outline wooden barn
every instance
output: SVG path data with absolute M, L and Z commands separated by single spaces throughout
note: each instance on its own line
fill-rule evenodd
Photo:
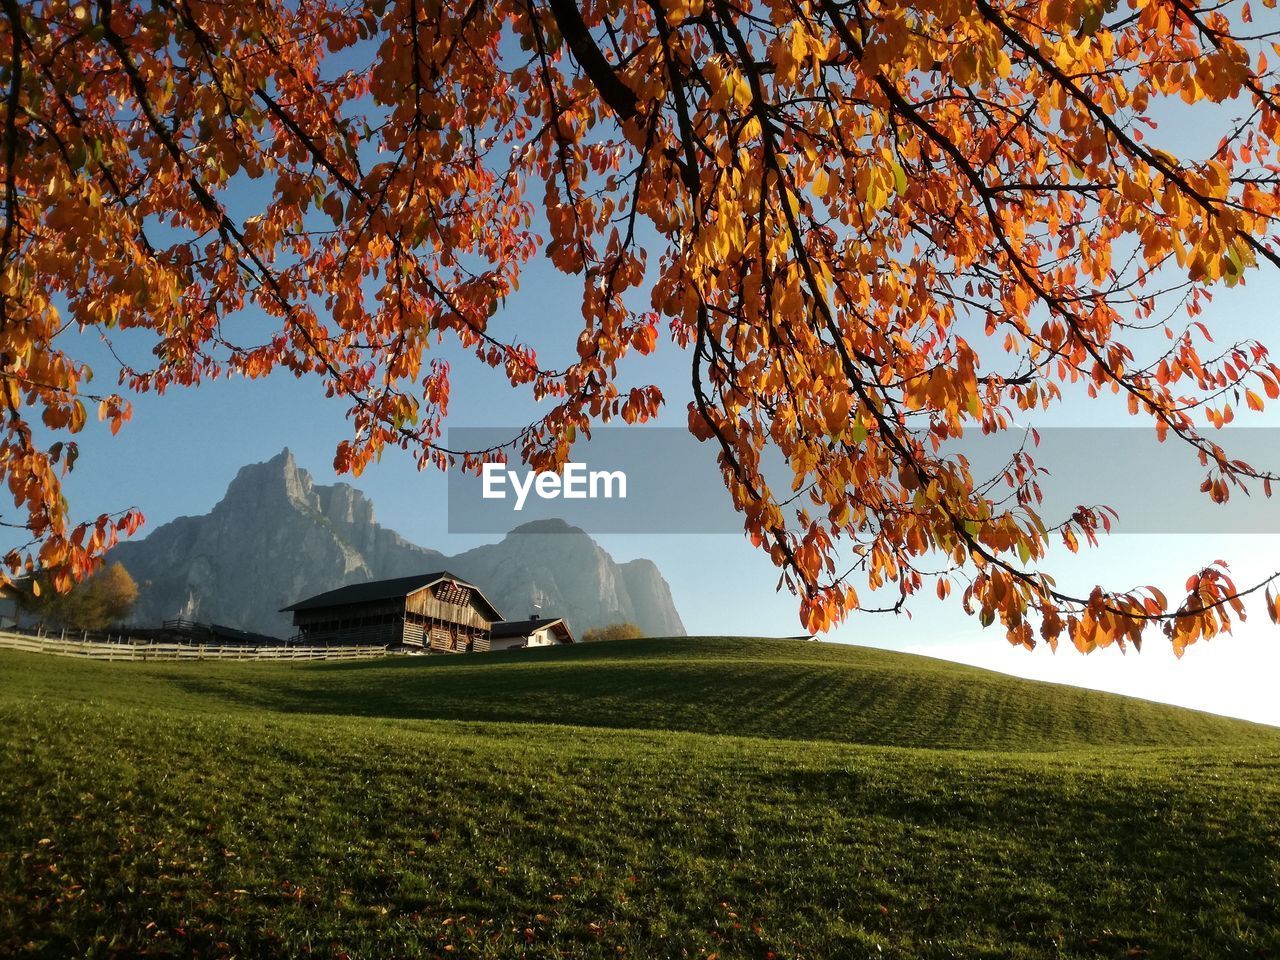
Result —
M 350 585 L 311 597 L 282 609 L 293 614 L 293 622 L 298 631 L 295 641 L 307 644 L 372 644 L 426 649 L 435 652 L 483 652 L 490 648 L 491 626 L 502 616 L 478 588 L 445 570 L 419 575 Z

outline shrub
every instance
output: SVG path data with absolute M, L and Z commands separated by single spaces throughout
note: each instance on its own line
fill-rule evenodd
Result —
M 620 622 L 590 629 L 583 634 L 583 642 L 591 642 L 612 640 L 635 639 L 643 637 L 644 633 L 636 624 L 628 622 Z
M 137 598 L 138 591 L 137 584 L 122 564 L 116 562 L 75 586 L 65 594 L 56 594 L 47 586 L 38 597 L 29 597 L 25 605 L 36 615 L 47 622 L 79 630 L 100 630 L 125 619 L 130 613 Z

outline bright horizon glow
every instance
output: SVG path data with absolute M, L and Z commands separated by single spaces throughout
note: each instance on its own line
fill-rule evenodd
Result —
M 1191 646 L 1179 662 L 1167 644 L 1154 636 L 1140 654 L 1130 650 L 1127 655 L 1111 648 L 1085 655 L 1061 646 L 1056 656 L 1045 647 L 1030 651 L 1000 645 L 1001 637 L 992 635 L 944 640 L 925 648 L 904 646 L 894 642 L 867 642 L 868 646 L 916 654 L 991 670 L 1022 678 L 1097 690 L 1184 707 L 1280 727 L 1280 699 L 1275 692 L 1280 671 L 1280 646 L 1275 638 L 1240 629 L 1237 635 Z

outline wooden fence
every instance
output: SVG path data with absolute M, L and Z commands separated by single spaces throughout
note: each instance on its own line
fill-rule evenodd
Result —
M 0 649 L 111 661 L 183 660 L 249 660 L 270 661 L 367 659 L 386 656 L 389 650 L 384 646 L 355 645 L 351 646 L 246 645 L 242 644 L 167 643 L 124 639 L 108 642 L 0 632 Z

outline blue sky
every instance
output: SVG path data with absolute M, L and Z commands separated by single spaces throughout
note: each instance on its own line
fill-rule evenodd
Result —
M 87 512 L 138 506 L 149 520 L 141 535 L 178 515 L 207 512 L 241 465 L 270 458 L 287 445 L 322 484 L 341 478 L 363 489 L 375 502 L 379 520 L 413 541 L 451 553 L 495 537 L 448 534 L 445 476 L 435 471 L 419 473 L 410 454 L 390 449 L 357 480 L 333 474 L 333 449 L 349 432 L 342 401 L 325 399 L 320 381 L 279 374 L 255 381 L 217 381 L 197 388 L 136 397 L 134 419 L 114 439 L 102 424 L 91 423 L 79 439 L 82 456 L 67 486 L 74 505 Z M 955 659 L 1018 674 L 1109 689 L 1280 723 L 1280 706 L 1270 689 L 1280 672 L 1280 635 L 1259 611 L 1234 636 L 1194 647 L 1176 663 L 1161 638 L 1153 635 L 1142 655 L 1102 651 L 1086 658 L 1071 650 L 1026 652 L 1009 648 L 999 630 L 984 631 L 954 603 L 940 604 L 930 596 L 917 597 L 908 616 L 860 615 L 830 634 L 830 640 L 877 645 Z M 643 555 L 654 560 L 665 574 L 690 634 L 792 635 L 800 631 L 794 596 L 776 592 L 777 570 L 739 534 L 600 534 L 596 538 L 620 561 Z M 1280 538 L 1273 534 L 1220 535 L 1118 535 L 1078 557 L 1057 550 L 1053 566 L 1064 584 L 1128 586 L 1152 581 L 1174 595 L 1186 575 L 1218 555 L 1232 562 L 1240 584 L 1280 564 Z M 502 320 L 503 325 L 548 346 L 572 343 L 577 320 L 575 283 L 536 263 Z M 451 426 L 490 426 L 516 423 L 534 409 L 527 397 L 499 386 L 488 371 L 458 363 Z M 1280 281 L 1258 273 L 1243 287 L 1221 293 L 1210 308 L 1209 325 L 1229 337 L 1263 332 L 1272 327 Z M 651 358 L 637 358 L 631 376 L 663 384 L 669 404 L 658 423 L 683 425 L 688 355 L 664 342 Z M 1039 423 L 1080 426 L 1132 423 L 1107 402 L 1070 402 Z M 90 334 L 83 334 L 83 354 L 98 363 L 100 379 L 112 375 L 105 356 Z M 1134 484 L 1159 485 L 1160 477 L 1134 476 Z
M 178 515 L 207 512 L 241 465 L 270 458 L 287 445 L 321 484 L 338 480 L 331 468 L 334 447 L 349 434 L 342 401 L 326 399 L 319 380 L 296 380 L 286 372 L 255 381 L 223 381 L 157 396 L 134 397 L 134 419 L 113 439 L 101 424 L 91 423 L 79 438 L 81 457 L 67 488 L 79 516 L 137 506 L 149 520 L 141 535 Z M 1068 649 L 1054 656 L 1010 649 L 999 631 L 984 631 L 954 603 L 944 605 L 923 596 L 912 605 L 910 617 L 859 616 L 829 635 L 832 640 L 880 645 L 957 659 L 1015 673 L 1105 688 L 1280 723 L 1280 700 L 1269 689 L 1280 672 L 1280 635 L 1258 609 L 1234 637 L 1196 646 L 1177 664 L 1157 635 L 1140 655 L 1103 651 L 1085 658 Z M 665 574 L 690 633 L 788 635 L 800 632 L 794 596 L 776 592 L 777 570 L 741 535 L 601 534 L 596 537 L 618 560 L 649 556 Z M 1078 557 L 1059 550 L 1053 561 L 1064 585 L 1155 583 L 1175 596 L 1187 574 L 1219 556 L 1232 562 L 1241 585 L 1280 567 L 1280 536 L 1260 533 L 1224 535 L 1119 535 Z M 408 453 L 391 449 L 357 481 L 345 476 L 374 500 L 380 521 L 420 544 L 453 553 L 494 537 L 448 534 L 445 477 L 437 472 L 419 473 Z M 528 266 L 519 293 L 495 320 L 497 328 L 534 345 L 550 367 L 573 354 L 579 323 L 580 286 L 539 259 Z M 537 411 L 528 396 L 505 388 L 499 375 L 445 348 L 455 363 L 450 425 L 490 427 L 523 423 Z M 1280 350 L 1274 305 L 1280 301 L 1280 276 L 1256 271 L 1243 287 L 1219 292 L 1204 318 L 1220 341 L 1256 337 Z M 653 357 L 633 357 L 624 372 L 625 384 L 657 382 L 669 398 L 658 424 L 684 426 L 689 356 L 664 340 Z M 1213 148 L 1229 108 L 1169 111 L 1150 140 L 1182 157 L 1202 156 Z M 1072 399 L 1037 425 L 1092 426 L 1134 423 L 1109 401 L 1087 402 Z M 114 378 L 113 364 L 93 333 L 71 333 L 74 354 L 88 360 L 98 373 L 95 390 Z M 1168 478 L 1136 470 L 1130 483 L 1151 490 Z M 1280 424 L 1270 413 L 1244 422 L 1260 426 Z M 123 343 L 125 351 L 147 349 L 144 340 Z M 241 194 L 245 215 L 253 214 L 251 194 Z M 236 321 L 248 329 L 259 321 L 251 315 Z

